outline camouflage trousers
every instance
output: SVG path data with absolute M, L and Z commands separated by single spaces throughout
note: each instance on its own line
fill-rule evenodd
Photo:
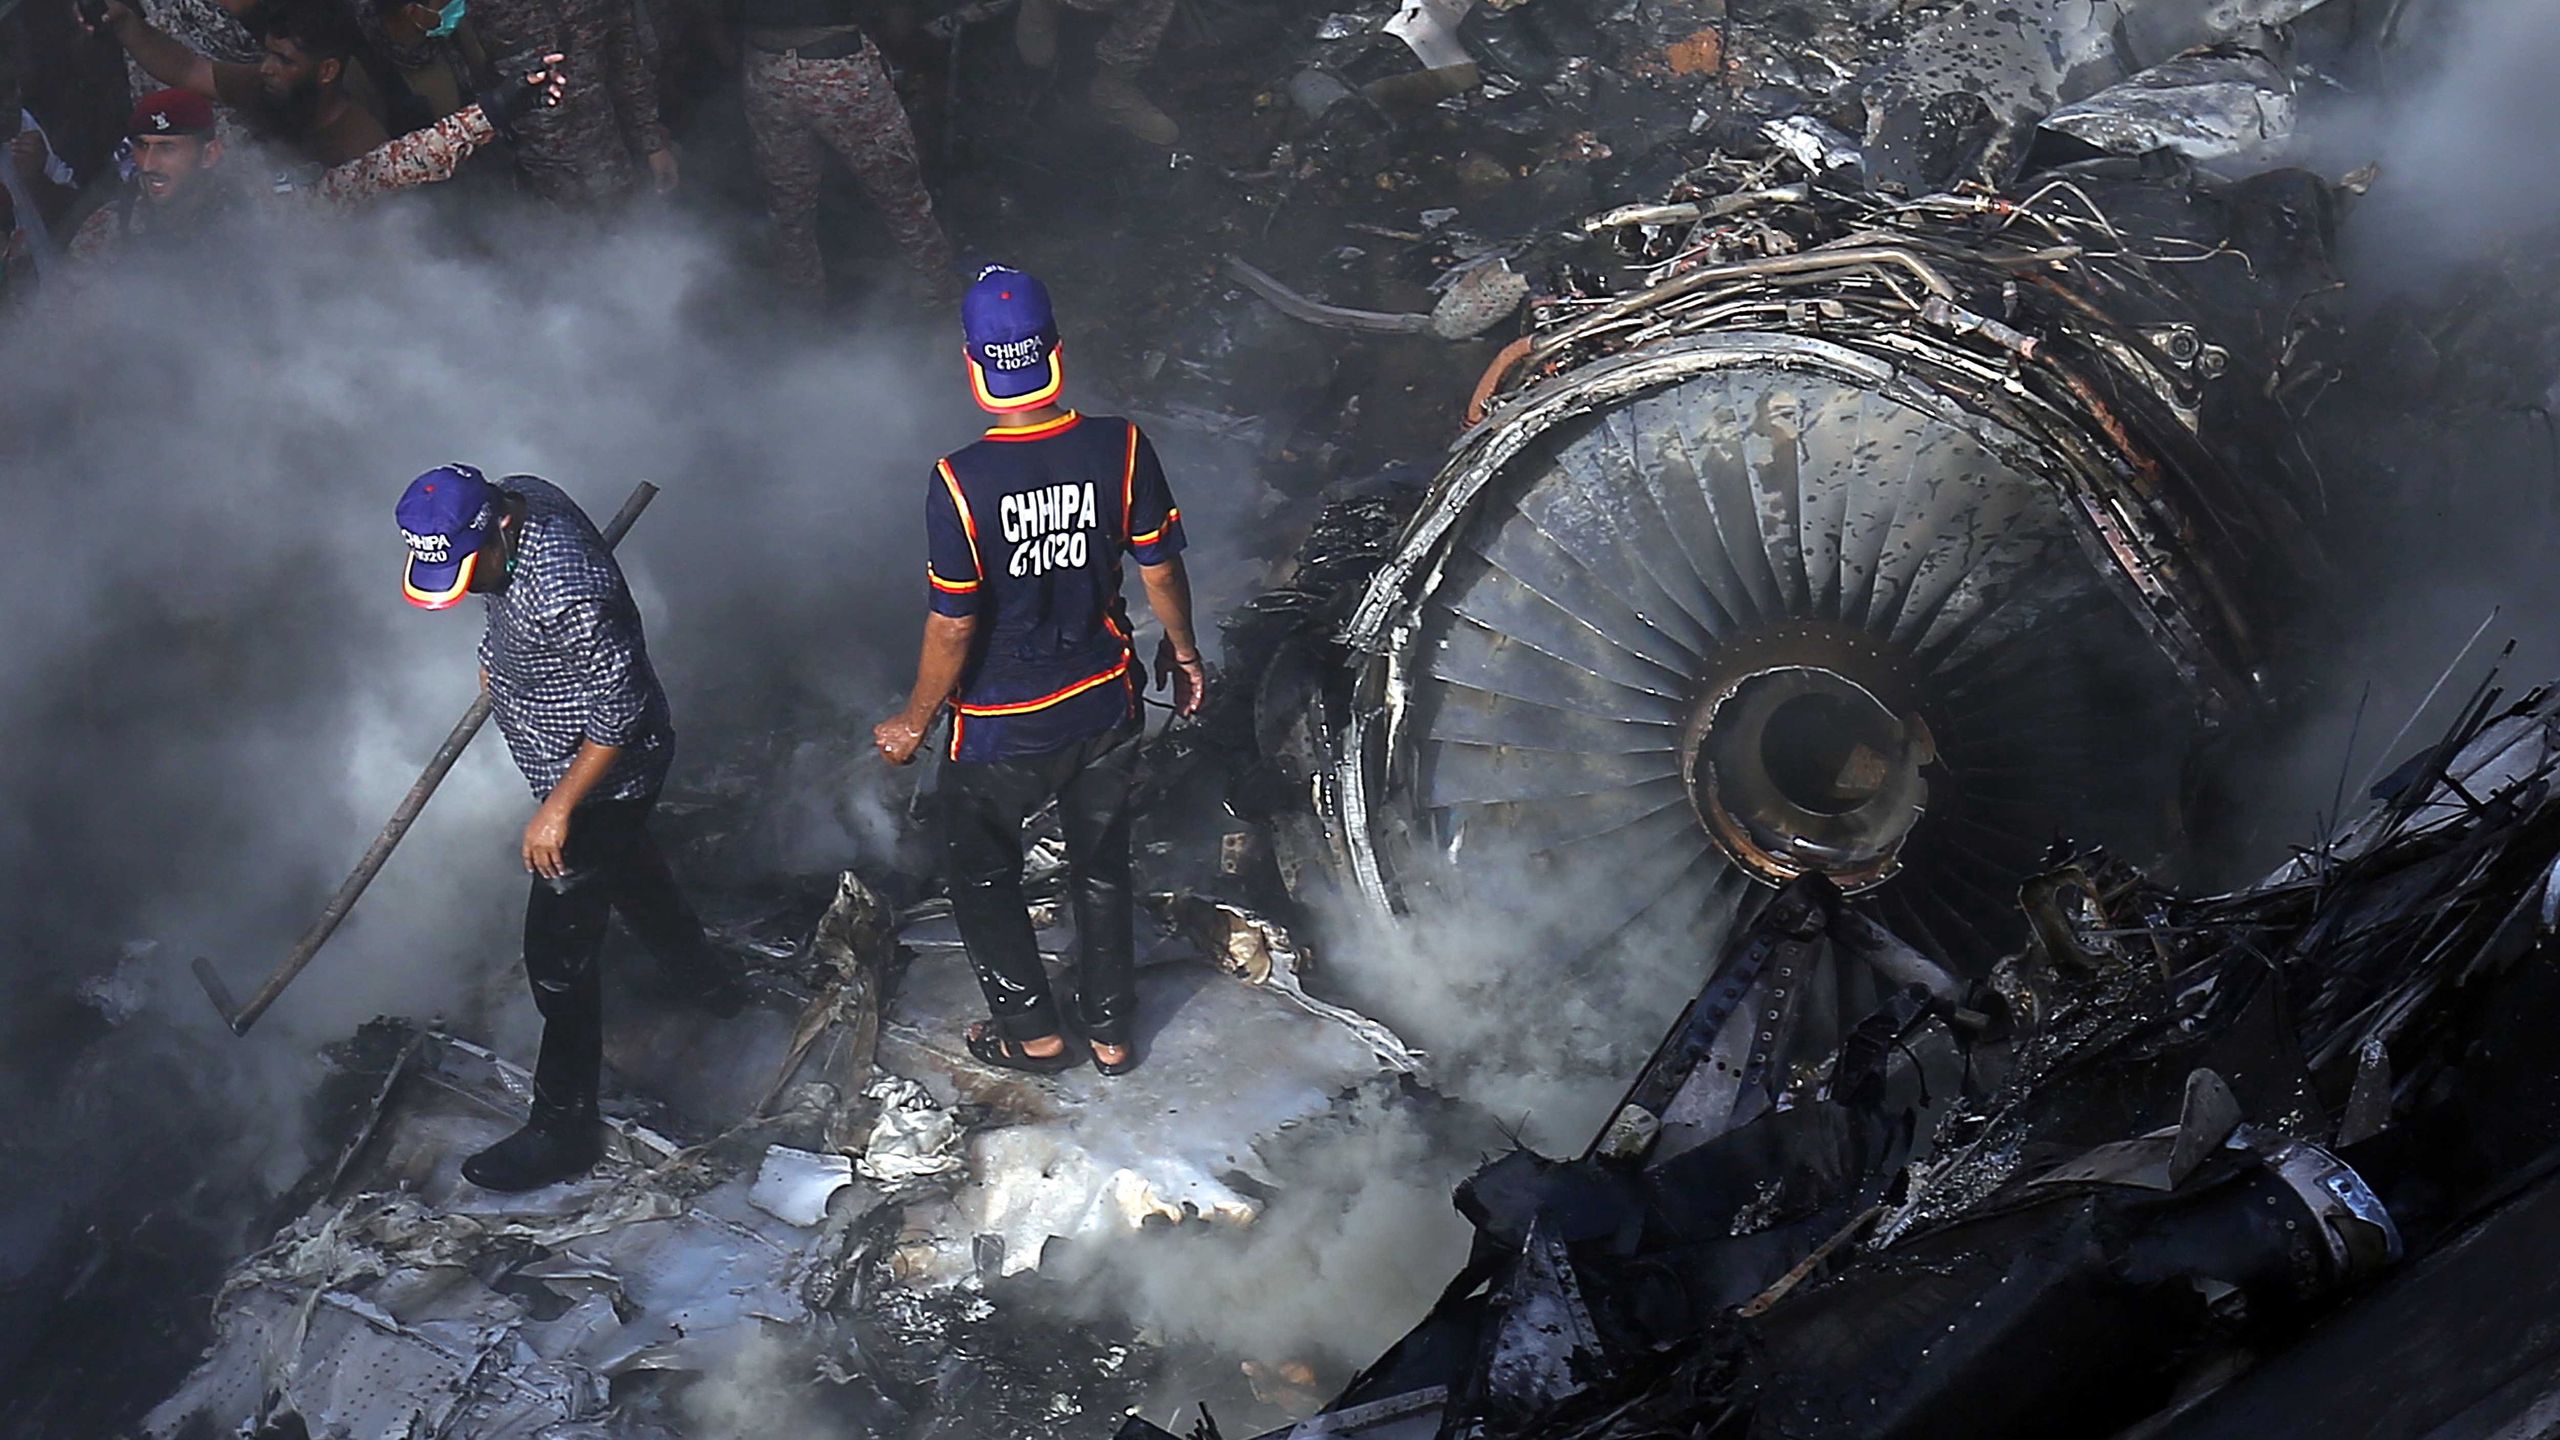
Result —
M 913 132 L 877 47 L 866 44 L 858 53 L 840 58 L 809 59 L 746 48 L 744 94 L 755 163 L 765 185 L 783 280 L 795 288 L 817 293 L 825 286 L 815 227 L 823 149 L 832 149 L 844 160 L 912 263 L 936 286 L 949 284 L 951 251 L 922 180 Z
M 1088 13 L 1108 13 L 1113 19 L 1096 44 L 1094 54 L 1098 63 L 1105 68 L 1140 69 L 1151 61 L 1173 13 L 1175 0 L 1061 0 L 1066 6 Z

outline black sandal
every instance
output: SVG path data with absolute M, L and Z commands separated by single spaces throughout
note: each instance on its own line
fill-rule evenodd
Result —
M 1104 1061 L 1100 1053 L 1102 1042 L 1087 1041 L 1088 1046 L 1093 1052 L 1093 1065 L 1104 1076 L 1121 1076 L 1133 1071 L 1139 1065 L 1139 1057 L 1135 1045 L 1125 1042 L 1112 1047 L 1123 1051 L 1126 1058 L 1116 1063 Z
M 1047 1056 L 1032 1055 L 1020 1049 L 1017 1044 L 993 1029 L 986 1021 L 973 1023 L 964 1034 L 964 1044 L 971 1056 L 984 1065 L 1042 1075 L 1057 1074 L 1082 1063 L 1071 1044 L 1063 1045 L 1058 1054 Z

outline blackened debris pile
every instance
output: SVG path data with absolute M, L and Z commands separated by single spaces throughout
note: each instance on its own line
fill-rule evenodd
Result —
M 2484 688 L 2453 729 L 2376 788 L 2374 810 L 2348 833 L 2241 894 L 2186 898 L 2098 851 L 2059 862 L 2019 892 L 2026 943 L 2004 958 L 1907 945 L 1816 875 L 1794 882 L 1739 932 L 1586 1153 L 1567 1163 L 1516 1152 L 1481 1171 L 1457 1197 L 1478 1232 L 1473 1256 L 1428 1318 L 1295 1436 L 2098 1436 L 2528 1434 L 2555 1399 L 2548 1238 L 2534 1230 L 2560 1190 L 2560 1085 L 2527 1041 L 2555 1020 L 2560 894 L 2560 705 L 2546 688 L 2509 705 Z

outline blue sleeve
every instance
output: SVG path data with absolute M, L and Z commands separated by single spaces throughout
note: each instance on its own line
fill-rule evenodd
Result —
M 968 617 L 977 614 L 984 575 L 978 556 L 973 517 L 968 512 L 966 499 L 947 461 L 937 463 L 927 500 L 928 576 L 932 611 L 951 617 Z
M 1164 564 L 1182 552 L 1186 545 L 1178 507 L 1174 502 L 1164 471 L 1153 447 L 1132 422 L 1124 480 L 1128 543 L 1131 555 L 1142 567 Z
M 593 600 L 580 600 L 566 607 L 552 622 L 553 636 L 567 653 L 576 658 L 585 674 L 586 713 L 582 728 L 583 738 L 601 746 L 623 747 L 638 739 L 650 705 L 650 674 L 639 658 L 641 653 L 635 613 Z

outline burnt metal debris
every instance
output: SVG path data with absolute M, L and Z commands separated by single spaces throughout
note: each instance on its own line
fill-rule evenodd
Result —
M 2560 1093 L 2530 1039 L 2559 1017 L 2560 705 L 2546 686 L 2509 703 L 2485 685 L 2448 731 L 2375 787 L 2372 811 L 2342 835 L 2244 892 L 2183 897 L 2100 851 L 2071 854 L 2019 890 L 2027 943 L 2000 958 L 1907 945 L 1816 874 L 1791 883 L 1739 930 L 1588 1150 L 1570 1162 L 1513 1152 L 1458 1192 L 1476 1247 L 1431 1314 L 1319 1414 L 1275 1437 L 1382 1437 L 1918 1436 L 2541 1435 L 2560 1396 L 2560 1329 L 2550 1323 L 2547 1214 L 2560 1194 Z M 2393 1359 L 2402 1345 L 2442 1364 Z

